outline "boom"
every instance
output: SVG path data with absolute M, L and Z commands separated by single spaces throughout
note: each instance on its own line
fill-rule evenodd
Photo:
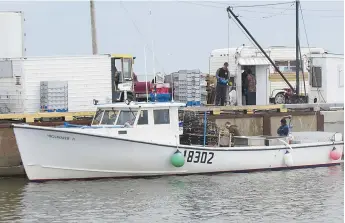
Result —
M 262 48 L 251 34 L 242 23 L 238 18 L 239 17 L 235 15 L 231 9 L 230 5 L 227 9 L 227 10 L 229 17 L 229 18 L 233 17 L 248 35 L 257 46 L 260 50 L 265 56 L 269 61 L 271 64 L 284 80 L 288 85 L 292 91 L 293 92 L 295 93 L 296 92 L 292 85 L 290 83 L 282 73 L 272 60 Z M 231 17 L 230 15 L 231 13 Z

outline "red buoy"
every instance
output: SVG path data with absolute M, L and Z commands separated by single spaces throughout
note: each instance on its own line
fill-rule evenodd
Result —
M 335 147 L 333 147 L 332 151 L 330 153 L 330 158 L 333 160 L 339 160 L 341 158 L 342 154 L 341 153 L 337 151 Z

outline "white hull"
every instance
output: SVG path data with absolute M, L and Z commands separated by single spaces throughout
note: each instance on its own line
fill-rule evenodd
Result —
M 292 167 L 301 167 L 338 164 L 343 160 L 332 160 L 329 153 L 334 147 L 343 154 L 343 142 L 322 142 L 291 145 L 292 150 L 285 146 L 255 147 L 211 148 L 189 146 L 179 146 L 179 151 L 186 154 L 184 166 L 178 168 L 173 166 L 170 161 L 171 156 L 177 150 L 177 146 L 141 142 L 112 137 L 83 133 L 67 129 L 58 129 L 20 125 L 14 125 L 14 130 L 18 146 L 26 173 L 29 179 L 34 181 L 43 180 L 76 179 L 118 177 L 126 177 L 145 176 L 187 174 L 222 172 L 247 171 L 254 170 L 280 168 L 288 168 L 284 161 L 284 156 L 287 150 L 291 151 L 293 162 Z M 194 156 L 188 159 L 189 154 Z

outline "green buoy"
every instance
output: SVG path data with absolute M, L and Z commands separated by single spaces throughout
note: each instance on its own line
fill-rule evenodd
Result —
M 182 167 L 184 165 L 185 161 L 185 159 L 182 153 L 178 150 L 176 150 L 176 151 L 171 157 L 171 164 L 176 167 Z

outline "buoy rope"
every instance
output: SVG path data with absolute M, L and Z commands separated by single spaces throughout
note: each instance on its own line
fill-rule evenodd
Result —
M 291 146 L 283 140 L 282 139 L 278 139 L 278 140 L 288 147 L 291 151 L 292 153 L 293 150 Z

